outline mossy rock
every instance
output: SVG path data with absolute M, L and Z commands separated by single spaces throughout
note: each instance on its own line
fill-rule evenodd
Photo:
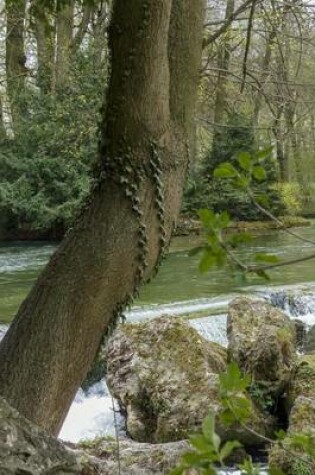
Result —
M 140 443 L 127 439 L 120 439 L 118 448 L 117 441 L 110 441 L 106 438 L 99 438 L 95 441 L 91 441 L 89 445 L 79 443 L 77 456 L 81 463 L 83 469 L 80 475 L 150 475 L 164 475 L 177 465 L 182 454 L 189 450 L 189 444 L 186 440 L 164 444 L 158 444 Z M 118 453 L 120 463 L 118 466 Z
M 296 335 L 294 325 L 285 314 L 262 300 L 239 297 L 229 304 L 227 327 L 228 345 L 228 360 L 236 362 L 243 371 L 251 375 L 253 383 L 264 388 L 266 392 L 277 398 L 283 392 L 291 377 L 292 372 L 295 366 L 296 356 Z
M 68 450 L 63 444 L 40 429 L 20 414 L 13 408 L 0 396 L 0 475 L 36 475 L 45 474 L 68 475 L 77 475 L 80 471 L 79 465 L 73 453 Z
M 315 398 L 306 397 L 302 396 L 298 396 L 295 401 L 290 414 L 287 436 L 280 444 L 277 444 L 271 448 L 269 456 L 269 463 L 271 468 L 281 468 L 286 475 L 314 475 L 315 471 L 315 461 L 305 454 L 303 450 L 294 448 L 291 443 L 290 437 L 297 433 L 300 437 L 303 433 L 315 440 Z
M 286 408 L 289 413 L 294 404 L 295 400 L 300 396 L 310 397 L 315 399 L 315 352 L 314 354 L 304 355 L 299 357 L 288 388 L 286 398 Z
M 107 376 L 108 387 L 118 400 L 127 418 L 127 432 L 136 441 L 157 443 L 174 441 L 186 438 L 194 431 L 200 429 L 203 420 L 211 409 L 217 416 L 217 430 L 224 440 L 230 438 L 232 433 L 245 444 L 260 443 L 238 425 L 228 429 L 219 424 L 219 416 L 222 409 L 219 392 L 219 374 L 226 369 L 226 350 L 218 344 L 207 341 L 191 326 L 177 317 L 161 317 L 150 322 L 139 324 L 124 324 L 108 342 L 107 358 L 108 363 Z M 252 403 L 252 414 L 251 421 L 254 429 L 265 434 L 270 427 L 270 422 Z

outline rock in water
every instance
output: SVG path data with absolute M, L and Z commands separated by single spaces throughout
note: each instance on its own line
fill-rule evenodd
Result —
M 315 399 L 303 396 L 298 396 L 294 403 L 290 414 L 288 434 L 281 442 L 281 444 L 277 444 L 272 447 L 269 456 L 270 468 L 274 468 L 281 469 L 285 475 L 314 475 L 315 471 L 315 462 L 313 458 L 307 455 L 303 449 L 298 448 L 291 444 L 290 436 L 297 435 L 301 438 L 305 435 L 309 436 L 313 442 L 315 435 Z
M 227 323 L 228 349 L 228 360 L 236 362 L 243 371 L 252 375 L 253 383 L 257 385 L 276 397 L 280 395 L 289 381 L 296 358 L 296 338 L 294 325 L 285 314 L 261 300 L 240 297 L 232 301 L 229 306 Z
M 74 455 L 68 450 L 56 439 L 50 436 L 37 427 L 21 415 L 7 403 L 4 399 L 0 397 L 0 475 L 71 475 L 80 473 L 80 468 Z
M 210 410 L 219 415 L 222 408 L 218 387 L 219 373 L 226 369 L 226 350 L 218 345 L 207 341 L 193 328 L 179 318 L 169 317 L 162 317 L 143 324 L 125 324 L 113 335 L 108 344 L 106 359 L 108 363 L 107 383 L 110 389 L 119 402 L 127 418 L 127 432 L 135 441 L 156 443 L 169 442 L 184 439 L 195 430 L 199 430 L 203 420 Z M 227 429 L 217 420 L 217 431 L 224 440 L 236 437 L 245 444 L 254 445 L 262 443 L 238 425 Z M 251 428 L 265 435 L 270 422 L 252 404 Z

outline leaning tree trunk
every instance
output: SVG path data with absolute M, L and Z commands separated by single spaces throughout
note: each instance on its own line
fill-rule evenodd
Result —
M 101 133 L 99 178 L 88 204 L 77 221 L 73 229 L 61 244 L 24 302 L 0 346 L 0 393 L 25 416 L 53 434 L 58 433 L 76 391 L 92 363 L 104 333 L 113 323 L 126 303 L 130 302 L 140 283 L 152 274 L 167 246 L 179 209 L 193 128 L 194 107 L 200 63 L 204 1 L 198 0 L 116 0 L 110 30 L 110 46 L 112 54 L 111 77 L 107 97 L 107 107 Z

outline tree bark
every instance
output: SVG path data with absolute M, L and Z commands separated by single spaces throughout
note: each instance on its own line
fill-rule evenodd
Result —
M 56 30 L 57 43 L 56 46 L 56 62 L 55 67 L 56 87 L 56 91 L 60 90 L 68 84 L 69 78 L 69 73 L 71 50 L 73 31 L 74 9 L 74 0 L 67 0 L 67 3 L 63 0 L 57 0 Z
M 193 117 L 201 55 L 204 0 L 115 0 L 110 30 L 111 76 L 107 97 L 105 118 L 101 127 L 100 162 L 97 181 L 90 199 L 74 227 L 61 244 L 24 302 L 0 346 L 0 393 L 25 416 L 54 435 L 58 433 L 73 398 L 93 361 L 105 330 L 113 325 L 121 310 L 138 290 L 140 283 L 152 274 L 165 250 L 180 206 L 184 176 L 189 156 L 189 147 L 193 132 Z
M 26 0 L 6 0 L 5 4 L 7 23 L 6 46 L 6 69 L 7 89 L 11 110 L 13 128 L 15 129 L 25 111 L 24 95 L 25 79 L 27 73 L 27 69 L 25 65 L 26 59 L 24 48 L 24 22 L 25 16 Z
M 55 82 L 54 78 L 55 46 L 55 27 L 54 23 L 50 18 L 50 14 L 47 9 L 43 9 L 42 2 L 38 0 L 33 2 L 32 6 L 33 20 L 33 27 L 36 39 L 37 47 L 37 60 L 38 64 L 37 71 L 37 84 L 41 91 L 46 94 L 52 92 Z
M 218 53 L 218 67 L 219 71 L 216 86 L 216 91 L 214 113 L 214 123 L 216 127 L 222 125 L 224 119 L 227 96 L 226 86 L 229 67 L 231 52 L 231 45 L 230 32 L 231 31 L 227 30 L 220 46 Z M 227 3 L 225 17 L 225 22 L 233 15 L 235 3 L 234 0 L 228 0 Z

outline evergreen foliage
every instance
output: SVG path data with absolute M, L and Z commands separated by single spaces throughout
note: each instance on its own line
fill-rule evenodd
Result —
M 214 177 L 214 170 L 223 163 L 228 162 L 232 165 L 239 168 L 238 157 L 240 153 L 254 154 L 257 147 L 254 134 L 254 130 L 249 120 L 245 115 L 233 113 L 228 118 L 226 125 L 215 132 L 213 140 L 212 147 L 204 158 L 203 166 L 195 176 L 189 179 L 184 196 L 184 211 L 192 212 L 199 208 L 209 208 L 218 213 L 228 210 L 232 218 L 242 220 L 261 220 L 266 218 L 254 208 L 246 191 L 235 187 L 234 181 L 221 177 Z M 278 191 L 274 186 L 277 180 L 277 166 L 276 161 L 270 152 L 268 159 L 264 161 L 264 168 L 266 175 L 263 180 L 255 182 L 254 191 L 257 196 L 268 196 L 270 204 L 270 210 L 276 215 L 283 213 L 283 205 Z
M 2 139 L 0 143 L 0 212 L 6 227 L 16 228 L 25 226 L 32 229 L 51 229 L 57 226 L 65 228 L 69 225 L 74 214 L 89 190 L 90 172 L 97 154 L 97 131 L 99 112 L 103 97 L 104 86 L 103 81 L 104 73 L 94 71 L 92 57 L 79 51 L 73 61 L 70 76 L 69 86 L 56 94 L 45 94 L 32 85 L 26 91 L 24 100 L 27 104 L 28 113 L 22 117 L 15 132 L 15 137 Z

